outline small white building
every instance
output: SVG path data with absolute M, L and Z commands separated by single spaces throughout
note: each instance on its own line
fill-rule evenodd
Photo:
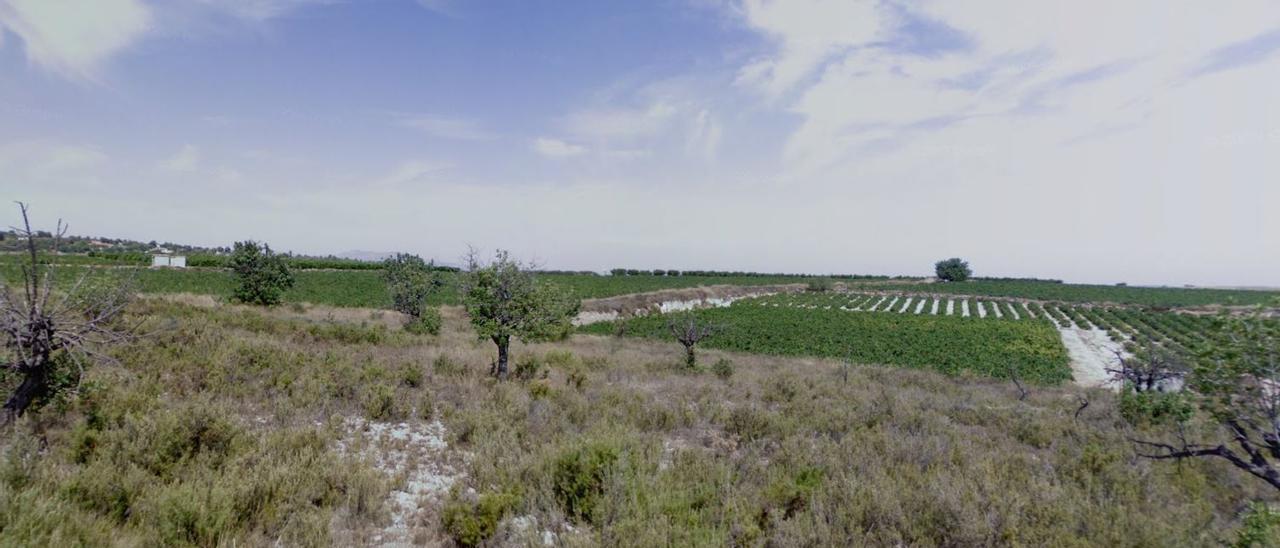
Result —
M 154 254 L 151 267 L 161 267 L 186 268 L 186 257 L 183 255 L 176 255 L 169 253 L 165 253 L 161 254 Z

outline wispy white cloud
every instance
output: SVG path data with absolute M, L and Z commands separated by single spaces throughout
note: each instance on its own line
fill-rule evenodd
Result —
M 88 82 L 100 80 L 104 64 L 145 39 L 166 33 L 179 34 L 221 20 L 229 20 L 237 24 L 257 25 L 308 6 L 334 3 L 341 0 L 175 0 L 162 2 L 138 0 L 0 0 L 0 31 L 7 30 L 18 37 L 29 61 L 69 79 Z M 0 47 L 7 45 L 0 39 Z
M 883 23 L 886 15 L 878 0 L 747 0 L 741 4 L 740 14 L 748 25 L 778 42 L 777 53 L 754 61 L 742 68 L 738 77 L 740 83 L 756 87 L 772 96 L 778 96 L 790 90 L 802 80 L 810 75 L 832 56 L 848 49 L 869 44 L 884 38 L 890 29 Z
M 12 142 L 0 144 L 0 171 L 16 193 L 20 189 L 35 189 L 57 185 L 81 186 L 86 184 L 93 185 L 99 182 L 102 171 L 110 162 L 110 157 L 95 146 L 42 140 Z
M 453 0 L 417 0 L 417 3 L 424 8 L 434 12 L 448 16 L 456 16 L 458 12 L 458 8 Z
M 396 123 L 401 126 L 415 129 L 434 136 L 448 139 L 478 141 L 495 139 L 496 135 L 481 126 L 473 120 L 421 114 L 403 114 L 397 116 Z
M 899 147 L 916 137 L 964 125 L 1005 124 L 1000 118 L 1020 117 L 1016 124 L 1058 133 L 1056 142 L 1098 133 L 1098 124 L 1082 126 L 1083 120 L 1105 120 L 1107 126 L 1140 127 L 1153 94 L 1163 93 L 1188 70 L 1187 59 L 1195 59 L 1216 45 L 1249 39 L 1211 54 L 1205 66 L 1219 67 L 1263 60 L 1280 47 L 1272 29 L 1280 20 L 1277 7 L 1261 2 L 1232 4 L 1230 9 L 1185 9 L 1152 22 L 1149 14 L 1167 11 L 1159 0 L 1130 1 L 1113 7 L 1101 22 L 1092 11 L 1081 7 L 1007 1 L 960 5 L 946 2 L 913 3 L 909 18 L 902 9 L 885 9 L 875 2 L 828 4 L 822 1 L 773 2 L 746 0 L 739 13 L 752 27 L 776 40 L 775 51 L 742 67 L 738 81 L 755 84 L 804 121 L 788 138 L 784 154 L 792 180 L 888 147 Z M 951 30 L 960 46 L 942 51 L 917 39 L 921 19 Z M 855 21 L 848 29 L 832 27 L 832 21 Z M 1133 33 L 1132 28 L 1154 25 L 1152 33 Z M 860 8 L 858 16 L 846 11 Z
M 405 161 L 398 165 L 390 172 L 383 176 L 372 181 L 372 186 L 379 187 L 398 187 L 415 183 L 425 183 L 434 181 L 435 176 L 449 168 L 448 164 L 418 159 Z
M 703 108 L 693 119 L 689 126 L 686 137 L 685 146 L 686 154 L 708 160 L 714 159 L 718 150 L 722 136 L 722 127 L 714 118 L 709 110 Z
M 557 158 L 565 158 L 579 156 L 587 152 L 586 147 L 550 137 L 539 137 L 534 140 L 532 144 L 533 149 L 540 154 L 548 157 Z
M 582 109 L 569 115 L 565 125 L 567 130 L 580 138 L 591 140 L 623 140 L 653 135 L 668 126 L 677 110 L 675 106 L 663 101 L 657 101 L 640 108 L 629 108 L 615 107 Z
M 189 0 L 201 5 L 206 8 L 248 21 L 261 22 L 282 16 L 305 6 L 334 3 L 339 0 Z
M 198 147 L 187 143 L 170 157 L 160 162 L 157 167 L 162 170 L 171 172 L 188 173 L 195 171 L 200 166 L 201 158 L 201 153 Z
M 152 24 L 151 10 L 139 0 L 4 0 L 0 2 L 0 27 L 7 29 L 21 39 L 28 60 L 44 68 L 69 78 L 90 81 L 96 79 L 101 66 L 114 55 L 132 45 L 150 29 Z

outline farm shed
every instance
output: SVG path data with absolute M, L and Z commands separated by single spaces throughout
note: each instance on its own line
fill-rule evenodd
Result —
M 152 267 L 161 267 L 186 268 L 186 257 L 183 255 L 166 254 L 154 254 L 152 258 Z

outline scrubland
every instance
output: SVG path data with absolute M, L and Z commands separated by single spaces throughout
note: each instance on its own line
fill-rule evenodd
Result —
M 493 344 L 475 339 L 459 309 L 444 308 L 445 328 L 439 336 L 408 335 L 392 312 L 297 305 L 260 309 L 218 304 L 210 299 L 151 299 L 134 304 L 126 320 L 144 320 L 144 338 L 112 352 L 119 363 L 86 370 L 76 395 L 49 402 L 0 437 L 0 545 L 376 545 L 390 543 L 524 545 L 914 545 L 1195 546 L 1234 540 L 1248 501 L 1274 499 L 1259 483 L 1218 461 L 1152 462 L 1137 457 L 1128 437 L 1170 437 L 1166 426 L 1124 421 L 1110 392 L 1033 384 L 1025 401 L 1008 381 L 815 359 L 760 356 L 705 350 L 698 370 L 684 369 L 682 348 L 667 342 L 578 334 L 565 341 L 514 346 L 514 376 L 503 382 L 489 376 Z M 427 425 L 439 421 L 447 446 L 390 471 L 376 456 L 397 440 L 369 440 L 361 431 L 388 424 Z M 445 460 L 454 474 L 413 500 L 405 531 L 393 531 L 399 505 L 394 494 L 430 459 Z

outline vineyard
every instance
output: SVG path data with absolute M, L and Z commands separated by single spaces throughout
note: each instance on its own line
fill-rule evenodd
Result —
M 974 317 L 900 313 L 896 311 L 911 308 L 905 299 L 891 314 L 853 313 L 828 304 L 785 305 L 779 302 L 788 296 L 741 300 L 728 307 L 704 309 L 695 312 L 700 318 L 722 327 L 722 331 L 705 343 L 710 347 L 742 352 L 775 355 L 832 357 L 863 364 L 881 364 L 934 369 L 949 374 L 965 372 L 1001 378 L 1014 374 L 1023 379 L 1046 384 L 1060 383 L 1071 379 L 1068 357 L 1055 328 L 1047 321 L 978 321 Z M 588 333 L 667 338 L 664 316 L 654 315 L 589 325 L 581 329 Z M 837 297 L 797 296 L 805 302 L 829 302 Z
M 864 293 L 835 294 L 800 294 L 778 295 L 741 301 L 742 306 L 757 306 L 769 308 L 792 308 L 812 310 L 832 310 L 844 312 L 870 312 L 957 317 L 962 319 L 1015 321 L 1034 319 L 1048 319 L 1061 328 L 1096 329 L 1104 331 L 1113 341 L 1129 344 L 1152 342 L 1188 356 L 1196 355 L 1205 343 L 1211 342 L 1219 318 L 1131 307 L 1089 304 L 1041 302 L 1007 299 L 954 298 L 935 295 Z
M 993 297 L 1011 297 L 1041 300 L 1080 303 L 1108 303 L 1157 307 L 1176 307 L 1218 305 L 1258 305 L 1274 303 L 1280 298 L 1280 292 L 1272 291 L 1184 288 L 1133 287 L 1058 283 L 1046 281 L 1010 280 L 975 280 L 961 283 L 928 283 L 904 284 L 894 287 L 903 291 Z
M 1091 332 L 1133 352 L 1138 345 L 1154 344 L 1189 358 L 1198 355 L 1217 333 L 1217 318 L 1118 306 L 902 293 L 857 292 L 849 293 L 790 293 L 738 300 L 727 308 L 705 309 L 695 313 L 724 330 L 708 341 L 707 346 L 750 353 L 847 358 L 857 363 L 877 363 L 913 367 L 928 367 L 949 373 L 967 371 L 997 377 L 1008 377 L 1013 370 L 1021 377 L 1044 383 L 1057 383 L 1072 378 L 1062 336 Z M 669 339 L 664 329 L 666 317 L 654 315 L 585 326 L 583 332 Z M 1106 362 L 1114 358 L 1106 347 L 1096 350 Z

